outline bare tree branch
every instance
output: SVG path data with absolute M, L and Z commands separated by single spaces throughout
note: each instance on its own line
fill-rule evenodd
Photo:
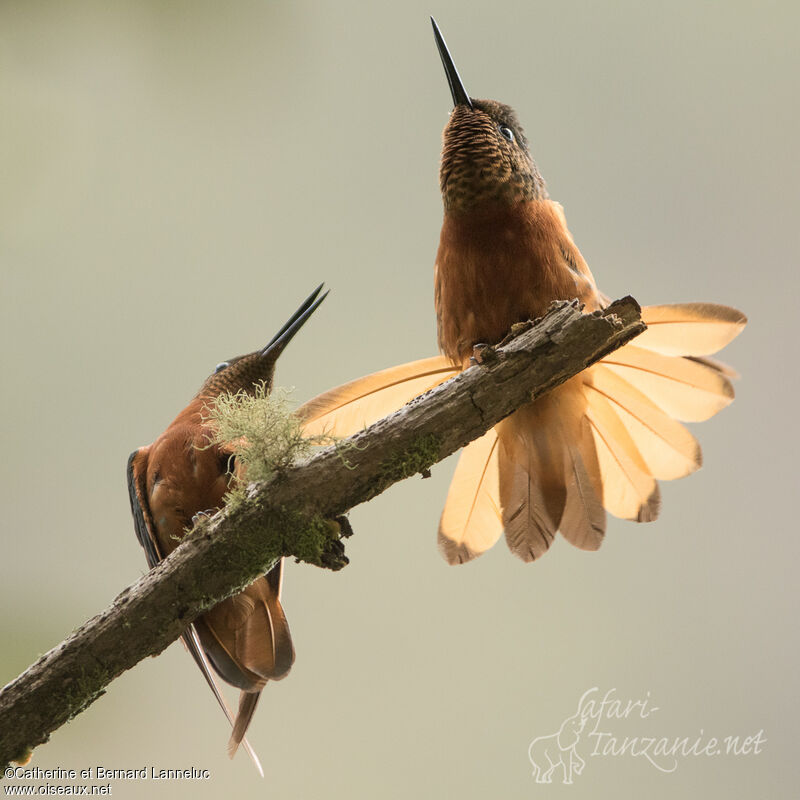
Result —
M 0 692 L 0 764 L 19 759 L 102 694 L 106 685 L 144 658 L 162 651 L 201 613 L 241 589 L 285 555 L 335 570 L 347 563 L 337 527 L 327 521 L 376 496 L 398 481 L 421 472 L 480 436 L 527 401 L 550 390 L 643 331 L 639 306 L 632 298 L 622 299 L 603 311 L 583 316 L 575 302 L 559 304 L 537 323 L 501 347 L 485 351 L 481 365 L 470 368 L 343 443 L 326 449 L 268 482 L 249 486 L 247 503 L 225 509 L 196 528 L 170 556 L 134 584 L 122 591 L 111 605 L 46 654 Z

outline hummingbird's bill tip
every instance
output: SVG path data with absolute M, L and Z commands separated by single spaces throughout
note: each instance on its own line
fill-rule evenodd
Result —
M 431 15 L 431 21 L 437 46 L 451 91 L 451 95 L 455 106 L 461 105 L 465 105 L 472 109 L 473 107 L 472 102 L 462 82 L 437 23 Z
M 330 293 L 329 289 L 319 296 L 319 294 L 325 283 L 321 283 L 301 305 L 266 346 L 261 351 L 261 357 L 271 356 L 276 358 L 308 319 Z

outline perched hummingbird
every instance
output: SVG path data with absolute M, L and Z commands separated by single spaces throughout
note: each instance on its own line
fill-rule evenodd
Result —
M 222 392 L 252 392 L 261 381 L 271 391 L 276 361 L 288 343 L 325 298 L 320 284 L 263 349 L 219 363 L 192 400 L 153 443 L 130 454 L 127 470 L 128 485 L 136 532 L 151 568 L 176 548 L 197 515 L 218 510 L 233 478 L 233 455 L 222 446 L 212 443 L 212 435 L 203 413 Z M 288 624 L 280 601 L 283 567 L 282 559 L 264 576 L 257 579 L 242 592 L 219 603 L 196 620 L 182 638 L 233 727 L 228 747 L 231 758 L 242 741 L 259 771 L 264 775 L 258 760 L 244 736 L 266 680 L 280 680 L 288 674 L 295 656 Z M 225 681 L 241 690 L 238 712 L 234 718 L 222 696 L 211 669 Z
M 743 328 L 747 318 L 735 309 L 706 302 L 644 307 L 641 316 L 649 327 L 643 334 L 551 392 L 527 404 L 462 451 L 439 525 L 439 548 L 449 563 L 463 563 L 490 548 L 504 532 L 510 550 L 527 562 L 545 554 L 557 531 L 580 549 L 597 550 L 604 536 L 607 510 L 616 516 L 641 522 L 655 520 L 661 504 L 657 479 L 677 479 L 700 467 L 702 453 L 696 440 L 677 420 L 702 421 L 732 402 L 734 371 L 708 357 L 729 343 Z M 444 355 L 391 368 L 327 392 L 298 409 L 310 434 L 322 429 L 344 436 L 389 412 L 467 366 L 476 344 L 497 344 L 507 335 L 513 324 L 542 316 L 553 301 L 578 299 L 589 312 L 608 305 L 568 230 L 562 206 L 550 199 L 515 111 L 500 102 L 470 98 L 436 24 L 432 19 L 435 38 L 455 106 L 444 130 L 440 175 L 444 217 L 435 269 L 435 301 L 439 346 Z

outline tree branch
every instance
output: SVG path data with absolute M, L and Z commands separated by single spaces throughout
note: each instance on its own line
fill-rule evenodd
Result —
M 581 315 L 576 301 L 556 305 L 542 320 L 498 348 L 485 350 L 481 365 L 470 368 L 344 442 L 326 449 L 269 481 L 248 487 L 248 502 L 221 511 L 196 527 L 167 559 L 119 594 L 110 606 L 37 661 L 0 692 L 0 765 L 19 759 L 102 694 L 106 685 L 147 656 L 162 652 L 199 614 L 241 589 L 285 555 L 336 570 L 347 563 L 338 530 L 327 521 L 376 496 L 397 481 L 428 470 L 434 464 L 474 440 L 527 401 L 550 390 L 644 330 L 635 300 L 626 298 L 595 314 Z

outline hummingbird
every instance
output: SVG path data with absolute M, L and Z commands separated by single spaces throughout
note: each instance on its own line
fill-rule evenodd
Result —
M 286 346 L 327 296 L 320 284 L 262 349 L 218 363 L 191 401 L 153 443 L 130 454 L 127 467 L 128 488 L 137 537 L 144 550 L 150 569 L 176 548 L 197 517 L 220 509 L 233 479 L 235 457 L 222 445 L 213 443 L 213 434 L 204 412 L 223 392 L 252 394 L 261 383 L 271 391 L 277 359 Z M 285 678 L 296 658 L 289 628 L 280 600 L 283 574 L 283 558 L 273 568 L 236 595 L 219 603 L 194 621 L 181 638 L 233 727 L 227 750 L 232 758 L 241 742 L 263 777 L 261 766 L 245 735 L 266 681 Z M 235 716 L 228 707 L 213 673 L 240 690 L 239 706 Z
M 489 549 L 503 534 L 512 553 L 529 563 L 546 553 L 558 532 L 580 549 L 595 550 L 603 543 L 607 514 L 640 522 L 655 521 L 660 509 L 659 479 L 677 479 L 693 472 L 702 464 L 699 442 L 679 421 L 704 421 L 732 402 L 734 370 L 709 358 L 742 331 L 747 318 L 738 310 L 710 302 L 643 307 L 644 333 L 547 394 L 528 403 L 461 451 L 438 528 L 439 549 L 449 564 L 465 563 Z M 563 207 L 550 198 L 515 110 L 503 103 L 469 96 L 435 20 L 430 21 L 454 105 L 443 134 L 439 179 L 444 216 L 434 270 L 434 299 L 440 356 L 397 366 L 351 382 L 311 400 L 298 410 L 311 434 L 321 429 L 343 436 L 370 423 L 470 365 L 477 345 L 497 345 L 516 324 L 543 316 L 553 302 L 577 299 L 588 313 L 606 307 L 610 299 L 600 291 L 567 226 Z

